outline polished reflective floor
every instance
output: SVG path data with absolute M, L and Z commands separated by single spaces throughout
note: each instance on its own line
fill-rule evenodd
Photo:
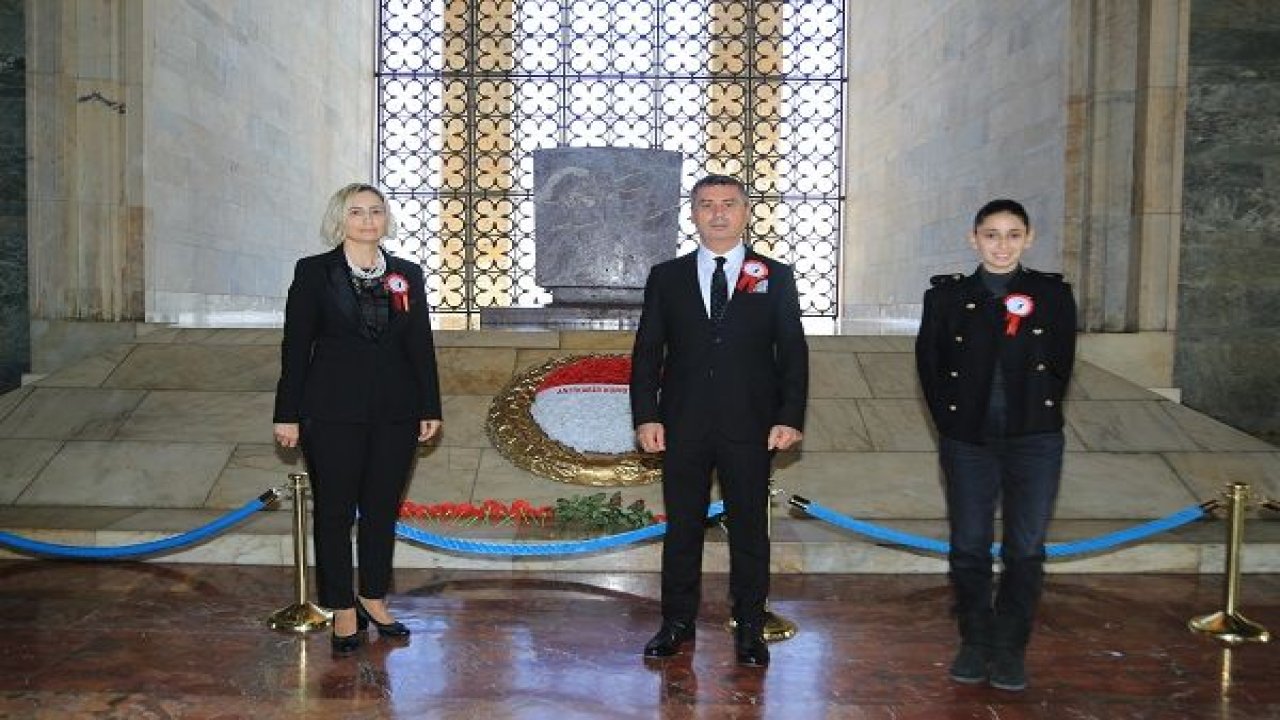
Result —
M 725 577 L 708 576 L 698 639 L 692 652 L 666 661 L 643 661 L 639 651 L 659 623 L 655 574 L 539 574 L 414 570 L 398 572 L 391 606 L 415 633 L 407 644 L 375 636 L 351 657 L 332 657 L 326 632 L 298 636 L 268 631 L 263 618 L 292 602 L 292 571 L 281 567 L 0 561 L 0 717 L 9 718 L 666 718 L 1280 718 L 1280 651 L 1275 642 L 1230 649 L 1185 629 L 1188 618 L 1222 608 L 1221 576 L 1052 575 L 1028 657 L 1031 687 L 1023 694 L 955 685 L 945 677 L 953 645 L 945 577 L 930 575 L 783 575 L 775 577 L 771 608 L 800 626 L 796 638 L 773 645 L 773 664 L 765 671 L 734 666 L 730 636 L 723 632 Z M 1280 575 L 1245 575 L 1238 608 L 1273 631 L 1280 629 Z

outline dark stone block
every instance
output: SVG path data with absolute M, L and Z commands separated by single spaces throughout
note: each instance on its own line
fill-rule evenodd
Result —
M 22 202 L 26 202 L 26 187 L 25 174 L 0 173 L 0 196 L 7 197 Z
M 682 157 L 678 152 L 655 149 L 610 147 L 573 148 L 565 147 L 533 151 L 535 195 L 536 281 L 553 295 L 553 304 L 639 306 L 650 266 L 675 256 L 679 240 L 680 176 Z
M 1244 288 L 1245 326 L 1251 328 L 1280 330 L 1280 280 L 1272 279 L 1269 283 L 1252 285 Z
M 1280 373 L 1256 371 L 1261 368 L 1280 368 L 1280 332 L 1271 330 L 1237 334 L 1217 334 L 1180 338 L 1175 359 L 1175 383 L 1182 388 L 1185 404 L 1251 433 L 1273 435 L 1280 431 Z
M 1258 65 L 1267 64 L 1280 64 L 1280 29 L 1256 29 L 1243 25 L 1233 25 L 1229 27 L 1211 28 L 1198 27 L 1193 20 L 1189 40 L 1190 53 L 1196 65 L 1219 64 Z
M 29 367 L 16 362 L 11 362 L 0 359 L 0 394 L 16 389 L 21 386 L 21 378 L 23 373 L 27 372 Z
M 1192 0 L 1183 203 L 1183 232 L 1180 250 L 1177 335 L 1175 351 L 1175 384 L 1182 388 L 1185 404 L 1251 433 L 1275 435 L 1280 429 L 1280 372 L 1280 248 L 1280 174 L 1275 170 L 1280 144 L 1280 3 L 1264 0 Z
M 1180 340 L 1182 336 L 1193 337 L 1197 331 L 1210 331 L 1219 332 L 1223 329 L 1236 326 L 1247 313 L 1247 305 L 1246 294 L 1243 288 L 1236 286 L 1224 286 L 1218 283 L 1209 282 L 1205 285 L 1197 287 L 1185 285 L 1179 285 L 1178 313 Z

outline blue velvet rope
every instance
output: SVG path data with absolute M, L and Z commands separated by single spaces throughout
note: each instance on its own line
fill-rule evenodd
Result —
M 667 523 L 658 523 L 641 528 L 613 535 L 580 540 L 524 542 L 500 542 L 468 540 L 436 534 L 402 523 L 397 523 L 396 532 L 400 537 L 420 544 L 460 553 L 512 556 L 543 556 L 588 553 L 611 549 L 628 544 L 664 535 Z M 709 519 L 723 513 L 723 502 L 717 501 L 709 506 L 707 514 Z
M 104 560 L 156 554 L 191 545 L 220 532 L 242 521 L 276 498 L 276 492 L 272 489 L 238 509 L 195 529 L 163 539 L 140 543 L 116 546 L 76 546 L 38 541 L 5 532 L 0 532 L 0 544 L 25 553 L 58 558 Z
M 1047 557 L 1066 557 L 1072 555 L 1093 553 L 1152 536 L 1198 520 L 1205 516 L 1205 509 L 1200 505 L 1192 505 L 1164 517 L 1095 537 L 1060 543 L 1046 544 Z M 792 499 L 792 505 L 803 510 L 811 516 L 841 528 L 887 543 L 944 555 L 949 552 L 951 545 L 947 542 L 885 527 L 881 525 L 848 517 L 806 499 L 797 496 Z M 999 556 L 1000 543 L 992 545 L 992 555 Z
M 160 540 L 120 546 L 76 546 L 43 542 L 0 531 L 0 544 L 25 553 L 60 558 L 87 559 L 112 559 L 156 554 L 191 545 L 239 523 L 276 498 L 275 490 L 271 490 L 238 509 L 193 530 Z M 613 535 L 580 540 L 514 543 L 471 540 L 444 536 L 398 522 L 395 533 L 403 539 L 453 552 L 511 556 L 543 556 L 593 553 L 661 536 L 666 532 L 666 522 Z M 1206 510 L 1200 505 L 1192 505 L 1165 517 L 1091 538 L 1046 545 L 1046 555 L 1056 558 L 1096 552 L 1152 536 L 1204 518 Z M 794 495 L 791 504 L 802 509 L 811 516 L 847 530 L 887 543 L 945 555 L 949 550 L 949 543 L 845 516 L 806 499 Z M 708 508 L 708 518 L 715 517 L 724 511 L 723 502 L 715 502 Z M 992 555 L 999 555 L 999 543 L 992 546 Z

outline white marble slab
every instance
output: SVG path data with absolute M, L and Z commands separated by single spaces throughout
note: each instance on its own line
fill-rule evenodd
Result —
M 21 505 L 51 505 L 194 508 L 203 505 L 214 483 L 229 459 L 233 446 L 225 443 L 192 443 L 79 441 L 66 443 L 15 502 Z
M 543 348 L 559 348 L 561 341 L 561 334 L 556 331 L 473 330 L 434 330 L 432 336 L 437 348 L 452 347 Z
M 879 354 L 859 354 L 858 358 L 875 398 L 916 398 L 922 395 L 920 388 L 913 353 L 881 353 Z
M 898 547 L 881 545 L 870 542 L 848 542 L 844 543 L 817 543 L 803 546 L 804 564 L 797 572 L 816 573 L 880 573 L 891 572 L 897 574 L 943 574 L 947 572 L 947 561 L 942 557 L 913 551 Z
M 1238 551 L 1237 561 L 1241 573 L 1263 573 L 1272 574 L 1280 572 L 1280 544 L 1272 543 L 1253 543 L 1246 528 L 1244 543 Z M 1198 572 L 1227 574 L 1227 545 L 1223 544 L 1213 544 L 1201 545 L 1201 565 Z M 1241 581 L 1247 584 L 1247 579 Z M 1248 608 L 1244 608 L 1247 615 Z
M 1073 453 L 1065 453 L 1061 485 L 1055 515 L 1063 519 L 1148 519 L 1161 517 L 1203 500 L 1182 483 L 1166 462 L 1158 454 L 1138 453 Z
M 8 414 L 30 395 L 34 390 L 34 386 L 25 386 L 17 388 L 6 393 L 0 394 L 0 421 L 4 420 Z
M 480 449 L 443 447 L 426 448 L 419 455 L 408 486 L 406 499 L 420 503 L 467 502 L 472 501 L 481 454 Z
M 441 445 L 449 447 L 468 447 L 477 449 L 491 447 L 485 428 L 487 415 L 494 397 L 488 395 L 447 395 L 442 398 L 442 413 L 444 417 L 444 423 L 439 441 Z
M 228 534 L 215 537 L 203 543 L 171 552 L 155 558 L 164 562 L 288 566 L 293 564 L 293 545 L 291 536 L 275 535 Z M 101 534 L 100 541 L 106 544 L 147 541 L 154 538 L 149 533 L 116 531 Z M 280 587 L 279 604 L 282 608 L 292 602 L 292 583 Z M 308 557 L 314 559 L 313 551 Z
M 1046 563 L 1046 573 L 1121 573 L 1125 574 L 1151 572 L 1195 573 L 1200 572 L 1201 558 L 1200 546 L 1193 544 L 1161 543 L 1148 543 L 1128 546 L 1104 553 L 1074 558 L 1052 559 Z
M 129 440 L 157 440 L 202 442 L 257 443 L 271 440 L 271 421 L 274 404 L 274 392 L 207 392 L 156 390 L 151 392 L 119 429 L 118 438 Z
M 235 446 L 229 459 L 210 490 L 202 507 L 227 509 L 240 507 L 273 487 L 286 487 L 290 485 L 288 474 L 307 471 L 299 453 L 284 451 L 273 445 L 243 443 Z
M 856 518 L 945 518 L 945 505 L 941 485 L 941 477 L 936 454 L 928 452 L 876 452 L 842 453 L 806 453 L 801 462 L 775 473 L 774 480 L 775 487 L 800 495 L 831 509 Z
M 514 371 L 516 352 L 515 348 L 455 348 L 439 347 L 436 351 L 440 374 L 441 392 L 446 395 L 494 395 L 500 392 L 510 380 Z
M 1094 400 L 1158 400 L 1159 396 L 1152 392 L 1123 378 L 1084 361 L 1077 361 L 1072 373 L 1072 379 L 1068 391 L 1068 398 L 1074 398 Z
M 809 356 L 810 376 L 808 394 L 810 398 L 867 398 L 872 397 L 871 389 L 865 378 L 857 356 L 851 353 L 811 352 Z
M 908 334 L 879 334 L 809 335 L 807 338 L 811 351 L 827 351 L 853 353 L 870 353 L 889 352 L 893 353 L 914 352 L 915 328 Z
M 140 344 L 105 381 L 105 387 L 183 390 L 235 391 L 274 391 L 279 375 L 280 352 L 278 346 L 260 345 L 176 343 L 172 344 Z
M 1255 500 L 1262 496 L 1280 502 L 1280 451 L 1276 452 L 1240 453 L 1178 452 L 1162 453 L 1163 457 L 1182 480 L 1203 500 L 1222 499 L 1228 486 L 1236 482 L 1248 483 Z
M 0 438 L 0 504 L 10 504 L 26 489 L 37 475 L 62 446 L 62 441 L 14 439 Z
M 122 517 L 99 528 L 103 531 L 144 532 L 161 533 L 166 536 L 176 536 L 206 525 L 225 516 L 229 511 L 222 509 L 147 508 Z M 291 534 L 293 526 L 291 502 L 283 499 L 280 503 L 283 512 L 264 509 L 249 515 L 240 522 L 228 528 L 221 534 L 270 535 Z
M 42 387 L 100 387 L 135 347 L 133 344 L 126 344 L 78 361 L 68 366 L 58 369 L 42 379 L 39 384 Z
M 1087 449 L 1098 452 L 1144 452 L 1175 451 L 1197 446 L 1162 407 L 1167 401 L 1078 400 L 1066 403 L 1065 410 L 1067 421 Z
M 809 399 L 801 450 L 808 452 L 847 451 L 868 451 L 873 449 L 868 431 L 856 402 L 852 400 L 829 398 Z
M 0 424 L 0 437 L 44 439 L 108 439 L 113 437 L 145 397 L 145 390 L 114 390 L 83 388 L 47 388 L 39 387 L 29 394 L 21 404 L 10 412 Z
M 918 399 L 868 399 L 857 401 L 874 448 L 878 451 L 917 451 L 936 450 L 937 445 L 931 422 L 923 401 Z
M 1180 404 L 1174 403 L 1162 403 L 1160 407 L 1194 442 L 1200 449 L 1221 452 L 1257 452 L 1280 451 L 1280 448 Z

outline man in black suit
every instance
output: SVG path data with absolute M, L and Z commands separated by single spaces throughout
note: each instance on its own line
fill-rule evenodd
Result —
M 693 185 L 691 216 L 702 243 L 697 251 L 653 267 L 646 283 L 644 306 L 633 349 L 630 394 L 637 442 L 645 452 L 663 452 L 663 494 L 668 526 L 663 548 L 662 627 L 644 648 L 646 658 L 676 655 L 681 645 L 693 639 L 698 608 L 703 545 L 712 471 L 716 473 L 726 506 L 730 549 L 730 577 L 737 661 L 746 666 L 765 666 L 770 658 L 762 634 L 769 586 L 768 500 L 771 453 L 793 447 L 802 437 L 808 382 L 808 355 L 792 268 L 749 250 L 740 240 L 751 216 L 745 186 L 735 178 L 711 174 Z

